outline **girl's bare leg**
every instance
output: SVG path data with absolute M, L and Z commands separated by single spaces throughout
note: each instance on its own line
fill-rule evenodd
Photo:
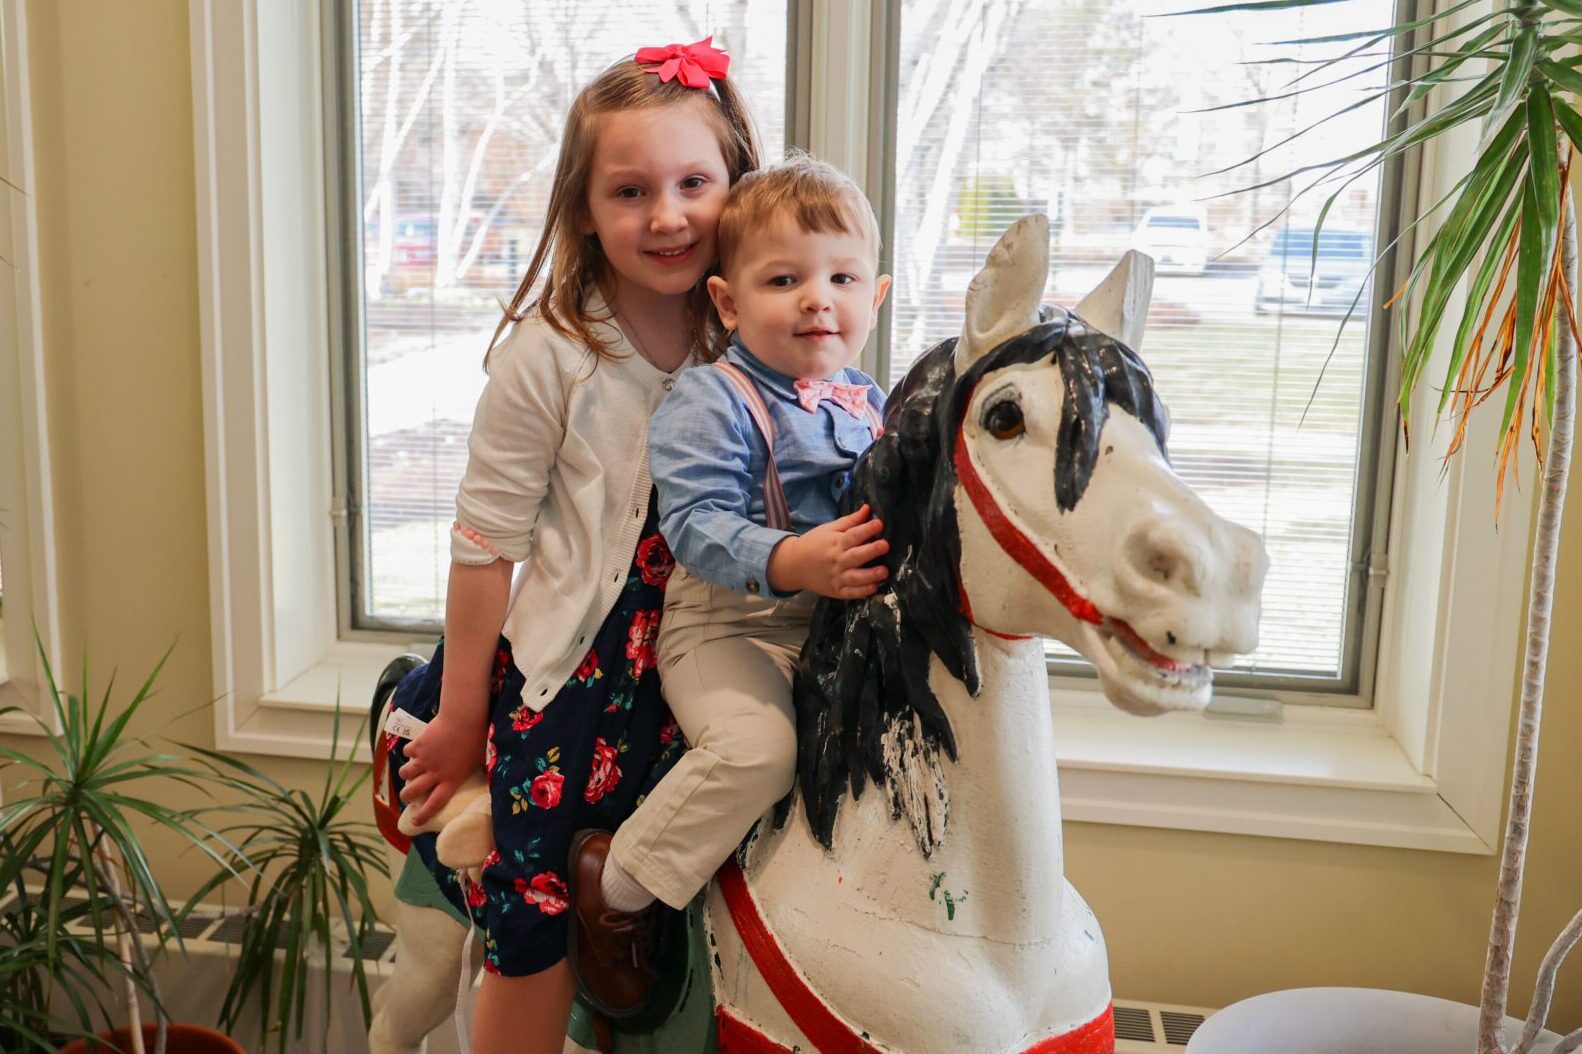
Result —
M 565 1047 L 566 1028 L 575 992 L 575 984 L 568 964 L 564 959 L 544 971 L 523 977 L 508 977 L 486 973 L 481 982 L 471 1029 L 472 1046 L 475 1054 L 561 1054 Z

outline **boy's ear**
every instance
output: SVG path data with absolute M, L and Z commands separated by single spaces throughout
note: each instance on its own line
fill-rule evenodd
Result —
M 716 275 L 707 278 L 707 288 L 723 326 L 728 331 L 734 332 L 737 328 L 737 311 L 729 284 L 723 277 Z
M 870 324 L 870 330 L 875 329 L 878 322 L 880 309 L 892 284 L 892 277 L 888 275 L 879 275 L 875 284 L 875 293 Z

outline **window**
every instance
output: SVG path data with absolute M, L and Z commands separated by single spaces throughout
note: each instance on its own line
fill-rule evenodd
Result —
M 1369 619 L 1367 559 L 1379 547 L 1371 528 L 1378 436 L 1389 436 L 1379 396 L 1386 336 L 1369 311 L 1376 300 L 1369 275 L 1375 231 L 1391 231 L 1377 172 L 1346 187 L 1326 219 L 1313 262 L 1314 219 L 1327 191 L 1309 196 L 1282 215 L 1302 181 L 1276 178 L 1294 168 L 1343 155 L 1381 137 L 1385 113 L 1382 98 L 1352 111 L 1291 144 L 1291 134 L 1364 96 L 1355 83 L 1302 98 L 1231 108 L 1244 100 L 1276 95 L 1305 66 L 1258 60 L 1314 58 L 1256 43 L 1389 24 L 1390 0 L 1353 0 L 1294 12 L 1159 17 L 1194 5 L 1176 0 L 1027 0 L 899 0 L 899 68 L 895 111 L 894 274 L 887 378 L 898 382 L 917 354 L 958 330 L 966 287 L 1000 232 L 1018 215 L 1039 210 L 1052 218 L 1050 302 L 1074 306 L 1130 247 L 1154 257 L 1157 272 L 1143 352 L 1172 414 L 1170 450 L 1177 471 L 1219 513 L 1262 534 L 1270 555 L 1259 652 L 1241 659 L 1234 683 L 1359 693 Z M 1321 74 L 1328 81 L 1378 58 L 1370 56 Z M 1380 63 L 1364 84 L 1382 93 L 1387 69 Z M 1339 322 L 1355 302 L 1358 311 L 1335 342 Z
M 564 116 L 579 86 L 638 43 L 691 42 L 710 34 L 732 57 L 731 71 L 754 110 L 767 157 L 779 157 L 785 138 L 787 22 L 786 0 L 623 0 L 619 2 L 449 3 L 438 0 L 360 0 L 357 7 L 358 154 L 346 170 L 361 177 L 344 231 L 361 250 L 361 283 L 348 297 L 362 324 L 351 328 L 349 453 L 351 501 L 343 551 L 349 554 L 349 629 L 434 634 L 442 622 L 456 488 L 465 465 L 472 412 L 485 379 L 480 366 L 485 348 L 540 236 Z
M 1389 460 L 1381 446 L 1384 334 L 1372 316 L 1371 250 L 1377 232 L 1391 232 L 1378 174 L 1350 185 L 1328 217 L 1313 257 L 1314 214 L 1324 197 L 1313 194 L 1282 216 L 1299 184 L 1275 176 L 1373 140 L 1384 125 L 1382 100 L 1352 111 L 1291 145 L 1292 133 L 1353 100 L 1334 93 L 1255 106 L 1222 108 L 1281 90 L 1292 66 L 1257 61 L 1294 56 L 1255 43 L 1388 20 L 1389 0 L 1357 0 L 1280 15 L 1162 18 L 1176 0 L 1111 0 L 1100 7 L 1055 0 L 892 0 L 899 27 L 892 168 L 895 289 L 883 355 L 888 382 L 897 382 L 916 355 L 958 326 L 965 288 L 1001 229 L 1025 211 L 1044 211 L 1053 219 L 1051 302 L 1073 305 L 1128 247 L 1153 255 L 1159 269 L 1144 353 L 1172 410 L 1171 454 L 1179 471 L 1217 511 L 1264 534 L 1271 557 L 1260 652 L 1241 659 L 1242 683 L 1364 701 L 1380 598 L 1366 571 L 1383 560 L 1374 530 L 1376 485 Z M 484 379 L 478 360 L 539 234 L 562 117 L 577 87 L 630 43 L 635 23 L 657 42 L 718 34 L 759 117 L 769 157 L 784 143 L 786 3 L 636 0 L 626 5 L 445 5 L 433 0 L 364 0 L 356 6 L 358 135 L 345 172 L 358 180 L 342 229 L 362 260 L 348 295 L 348 457 L 342 630 L 431 634 L 440 627 L 448 568 L 448 528 L 473 408 Z M 1266 150 L 1253 164 L 1206 176 Z M 1356 302 L 1357 312 L 1335 341 L 1341 318 Z M 1227 192 L 1270 181 L 1253 194 Z

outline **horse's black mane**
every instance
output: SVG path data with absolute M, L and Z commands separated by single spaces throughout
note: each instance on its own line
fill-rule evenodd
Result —
M 1163 452 L 1167 420 L 1143 361 L 1128 348 L 1059 308 L 1044 312 L 1044 321 L 980 357 L 958 381 L 954 371 L 955 339 L 939 343 L 919 358 L 887 402 L 884 433 L 859 462 L 843 502 L 843 513 L 867 503 L 884 524 L 890 575 L 882 592 L 860 601 L 819 600 L 800 662 L 794 690 L 799 745 L 798 782 L 814 835 L 829 848 L 841 799 L 862 794 L 869 779 L 886 789 L 896 819 L 906 813 L 926 855 L 943 835 L 947 803 L 938 753 L 956 759 L 956 742 L 950 722 L 927 682 L 931 654 L 975 696 L 981 687 L 971 628 L 961 609 L 958 575 L 960 544 L 954 500 L 957 478 L 952 448 L 970 395 L 983 376 L 1008 366 L 1050 359 L 1059 367 L 1065 388 L 1054 484 L 1059 508 L 1070 511 L 1085 491 L 1099 453 L 1098 439 L 1112 404 L 1148 426 Z M 789 798 L 778 813 L 783 822 Z

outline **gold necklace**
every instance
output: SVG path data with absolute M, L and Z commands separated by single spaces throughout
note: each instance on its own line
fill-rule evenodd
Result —
M 658 363 L 647 344 L 641 337 L 637 329 L 621 311 L 612 307 L 612 314 L 615 318 L 622 333 L 629 339 L 640 354 L 656 369 L 666 372 Z M 690 340 L 681 364 L 685 363 L 693 354 Z

